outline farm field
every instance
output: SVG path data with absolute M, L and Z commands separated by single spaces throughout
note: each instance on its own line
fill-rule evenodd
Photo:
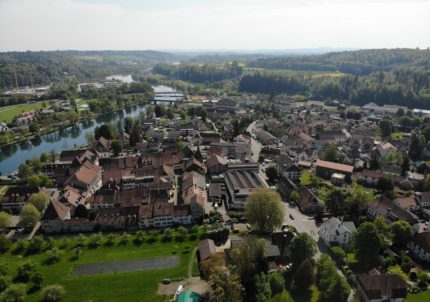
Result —
M 137 235 L 128 235 L 125 240 L 123 235 L 110 235 L 106 236 L 94 235 L 87 237 L 60 238 L 53 241 L 53 247 L 60 250 L 60 256 L 58 261 L 50 261 L 50 253 L 47 242 L 43 242 L 43 249 L 36 254 L 29 255 L 25 252 L 18 252 L 19 243 L 14 243 L 8 251 L 0 256 L 0 266 L 6 266 L 11 279 L 15 278 L 19 266 L 28 262 L 34 263 L 37 272 L 41 273 L 44 279 L 42 287 L 54 284 L 59 284 L 63 286 L 66 292 L 62 301 L 122 301 L 126 295 L 129 301 L 168 301 L 169 297 L 156 295 L 159 282 L 165 278 L 176 280 L 188 277 L 196 273 L 197 268 L 193 265 L 195 261 L 195 251 L 198 241 L 197 236 L 189 235 L 180 240 L 174 234 L 167 241 L 163 234 L 151 235 L 140 231 Z M 103 274 L 94 274 L 83 276 L 77 276 L 72 273 L 76 265 L 95 264 L 108 265 L 114 261 L 148 259 L 156 263 L 157 259 L 167 259 L 163 257 L 174 257 L 178 260 L 175 267 L 131 272 Z M 28 294 L 25 301 L 41 301 L 41 290 L 31 291 L 32 285 L 31 280 L 27 285 Z M 165 265 L 159 267 L 170 267 Z M 81 246 L 78 251 L 77 246 Z

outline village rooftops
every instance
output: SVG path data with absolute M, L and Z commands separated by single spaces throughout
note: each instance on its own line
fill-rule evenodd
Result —
M 84 162 L 82 165 L 75 173 L 71 178 L 71 179 L 75 179 L 87 185 L 91 185 L 97 178 L 97 176 L 101 173 L 102 169 L 102 167 L 93 164 L 89 162 Z

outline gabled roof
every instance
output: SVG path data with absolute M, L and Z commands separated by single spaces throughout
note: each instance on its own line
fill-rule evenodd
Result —
M 319 167 L 334 170 L 343 172 L 348 173 L 352 173 L 354 168 L 353 166 L 332 162 L 321 160 L 317 160 L 317 161 L 315 164 L 316 167 Z
M 47 220 L 55 220 L 59 219 L 60 220 L 64 220 L 68 215 L 70 210 L 69 208 L 58 201 L 54 199 L 53 198 L 49 204 L 43 215 L 41 219 L 42 221 Z
M 209 239 L 205 239 L 205 240 L 200 241 L 198 251 L 199 249 L 200 259 L 202 261 L 208 259 L 214 254 L 216 253 L 216 248 L 213 240 Z
M 358 280 L 366 295 L 368 299 L 382 299 L 383 297 L 398 298 L 405 298 L 407 295 L 407 284 L 400 276 L 396 275 L 388 274 L 382 275 L 364 275 L 358 276 Z
M 102 169 L 101 167 L 93 164 L 87 161 L 82 164 L 82 165 L 74 174 L 70 179 L 71 180 L 75 179 L 76 180 L 88 185 L 92 184 L 96 178 L 99 173 L 101 173 Z

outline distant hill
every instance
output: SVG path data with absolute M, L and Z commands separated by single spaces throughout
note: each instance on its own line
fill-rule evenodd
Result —
M 141 51 L 71 51 L 11 52 L 0 53 L 0 88 L 9 88 L 15 86 L 15 72 L 19 86 L 29 86 L 32 82 L 36 85 L 41 84 L 46 84 L 56 81 L 60 81 L 68 77 L 74 77 L 79 80 L 88 80 L 101 79 L 112 74 L 125 73 L 132 73 L 135 71 L 150 67 L 157 63 L 161 63 L 174 62 L 184 57 L 170 53 L 149 50 Z

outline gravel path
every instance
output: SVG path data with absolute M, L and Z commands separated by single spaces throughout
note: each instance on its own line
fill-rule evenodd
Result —
M 178 256 L 167 256 L 169 257 L 164 257 L 149 259 L 141 259 L 118 261 L 76 265 L 73 270 L 72 275 L 80 276 L 87 275 L 91 275 L 106 274 L 126 272 L 141 271 L 159 269 L 165 269 L 177 267 L 179 264 L 179 260 Z

